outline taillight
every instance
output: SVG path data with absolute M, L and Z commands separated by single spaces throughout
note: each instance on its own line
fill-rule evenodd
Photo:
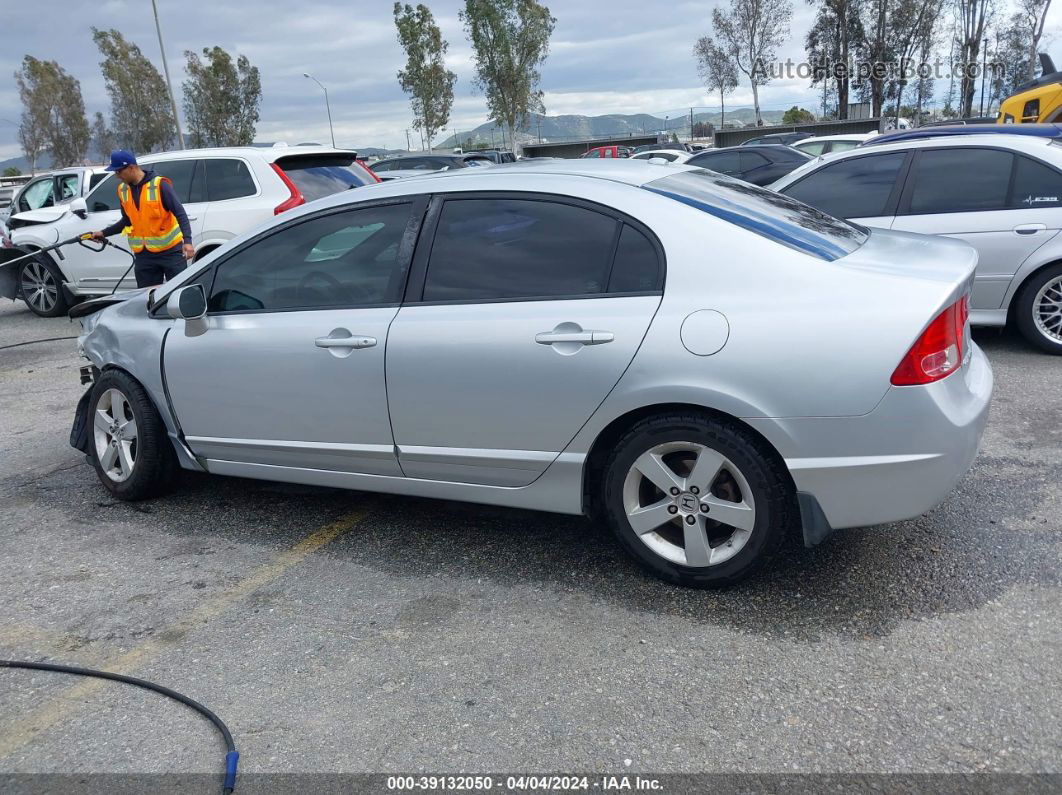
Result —
M 358 161 L 356 161 L 359 166 L 365 171 L 372 181 L 379 184 L 382 180 L 367 165 Z
M 966 327 L 969 315 L 968 296 L 964 295 L 960 300 L 945 309 L 933 320 L 901 361 L 892 376 L 891 383 L 897 386 L 919 385 L 931 383 L 943 379 L 961 366 L 965 352 L 966 340 Z
M 274 208 L 274 214 L 277 215 L 307 202 L 294 183 L 290 179 L 282 169 L 275 162 L 270 165 L 284 184 L 289 189 L 290 193 L 290 197 Z

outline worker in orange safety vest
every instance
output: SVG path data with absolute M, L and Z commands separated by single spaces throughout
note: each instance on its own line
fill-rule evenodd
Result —
M 111 153 L 111 163 L 106 170 L 114 172 L 119 180 L 118 194 L 122 211 L 121 219 L 102 230 L 92 233 L 93 239 L 102 239 L 124 231 L 128 236 L 129 249 L 134 253 L 134 273 L 138 287 L 154 286 L 172 278 L 187 268 L 187 261 L 193 258 L 195 253 L 187 215 L 176 194 L 169 178 L 156 175 L 153 171 L 141 169 L 131 151 L 118 150 Z

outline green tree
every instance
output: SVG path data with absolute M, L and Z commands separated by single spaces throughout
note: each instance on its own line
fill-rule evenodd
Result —
M 111 129 L 114 143 L 139 155 L 172 148 L 176 141 L 176 125 L 165 82 L 158 70 L 143 54 L 137 45 L 128 41 L 116 30 L 103 31 L 93 28 L 93 38 L 103 58 L 100 64 L 111 103 Z
M 110 152 L 117 148 L 115 141 L 113 132 L 107 126 L 106 121 L 102 113 L 97 111 L 95 114 L 92 126 L 92 146 L 94 151 L 106 158 Z
M 453 100 L 453 88 L 457 74 L 446 69 L 443 59 L 449 44 L 444 40 L 429 8 L 420 3 L 415 8 L 395 2 L 393 12 L 399 41 L 408 58 L 404 70 L 398 72 L 397 77 L 404 92 L 410 96 L 414 119 L 414 127 L 424 131 L 430 152 L 434 137 L 448 122 Z
M 738 78 L 736 69 L 733 61 L 724 49 L 716 45 L 710 36 L 702 36 L 695 45 L 694 52 L 698 67 L 698 72 L 704 84 L 710 93 L 719 92 L 721 103 L 721 112 L 720 127 L 725 123 L 725 96 L 733 91 L 738 86 Z
M 854 51 L 864 36 L 859 11 L 860 0 L 822 0 L 818 5 L 818 11 L 814 22 L 805 39 L 805 46 L 809 62 L 815 66 L 811 85 L 824 81 L 835 81 L 832 90 L 836 97 L 839 119 L 847 119 L 851 78 L 844 70 L 830 68 L 840 64 L 848 65 Z M 809 4 L 815 5 L 819 0 L 808 0 Z
M 53 61 L 42 61 L 26 54 L 21 69 L 14 74 L 24 108 L 19 134 L 26 156 L 31 162 L 31 170 L 35 170 L 36 161 L 41 151 L 46 150 L 50 153 L 53 166 L 75 165 L 82 163 L 89 143 L 90 133 L 79 82 Z
M 731 0 L 729 9 L 714 8 L 712 12 L 713 27 L 725 51 L 740 71 L 748 77 L 752 90 L 757 125 L 763 125 L 759 102 L 758 88 L 769 81 L 768 67 L 775 55 L 776 50 L 788 35 L 792 12 L 791 0 Z
M 8 167 L 3 170 L 2 177 L 16 177 L 22 175 L 19 169 L 15 167 Z
M 184 107 L 192 146 L 231 146 L 250 145 L 253 141 L 257 123 L 260 117 L 261 87 L 259 71 L 245 56 L 238 56 L 235 63 L 224 49 L 216 46 L 201 50 L 205 61 L 192 51 L 185 51 L 187 80 L 183 83 Z
M 794 106 L 784 112 L 782 119 L 782 124 L 789 125 L 794 125 L 812 123 L 816 121 L 815 115 L 808 110 Z
M 526 125 L 530 112 L 544 113 L 543 95 L 538 86 L 541 77 L 539 68 L 548 55 L 549 41 L 556 22 L 546 7 L 533 0 L 466 0 L 460 15 L 471 43 L 476 64 L 476 83 L 484 91 L 491 119 L 507 129 L 513 150 L 517 151 L 515 133 L 518 127 Z

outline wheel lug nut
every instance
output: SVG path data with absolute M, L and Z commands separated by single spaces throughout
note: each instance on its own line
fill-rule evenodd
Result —
M 668 506 L 668 512 L 671 514 L 675 514 L 679 511 L 678 510 L 677 506 L 671 505 L 672 506 Z
M 671 487 L 670 492 L 672 496 L 676 496 L 680 494 L 680 490 L 676 487 Z
M 699 492 L 699 488 L 695 486 L 694 486 L 690 488 L 690 492 L 695 495 L 700 493 Z
M 692 525 L 697 521 L 693 515 L 688 515 L 686 518 L 686 523 Z
M 710 509 L 708 504 L 701 504 L 700 506 L 700 510 L 705 513 L 708 513 Z

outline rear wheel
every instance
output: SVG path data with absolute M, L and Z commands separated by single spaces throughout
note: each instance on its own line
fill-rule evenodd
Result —
M 163 422 L 149 396 L 137 381 L 122 371 L 110 370 L 104 372 L 95 384 L 89 406 L 91 434 L 91 459 L 101 482 L 117 499 L 135 501 L 161 493 L 171 486 L 177 471 L 177 461 Z
M 604 472 L 603 503 L 608 522 L 624 547 L 649 571 L 667 581 L 694 587 L 712 587 L 732 584 L 748 576 L 775 552 L 793 522 L 795 501 L 791 484 L 779 465 L 755 439 L 734 425 L 692 413 L 651 417 L 636 424 L 620 441 Z
M 42 317 L 55 317 L 63 314 L 69 309 L 61 287 L 63 280 L 62 272 L 48 259 L 47 255 L 41 254 L 37 258 L 26 261 L 20 268 L 19 284 L 21 295 L 32 312 Z
M 1047 268 L 1034 275 L 1021 289 L 1016 302 L 1017 321 L 1019 329 L 1028 341 L 1046 352 L 1062 356 L 1062 263 Z

